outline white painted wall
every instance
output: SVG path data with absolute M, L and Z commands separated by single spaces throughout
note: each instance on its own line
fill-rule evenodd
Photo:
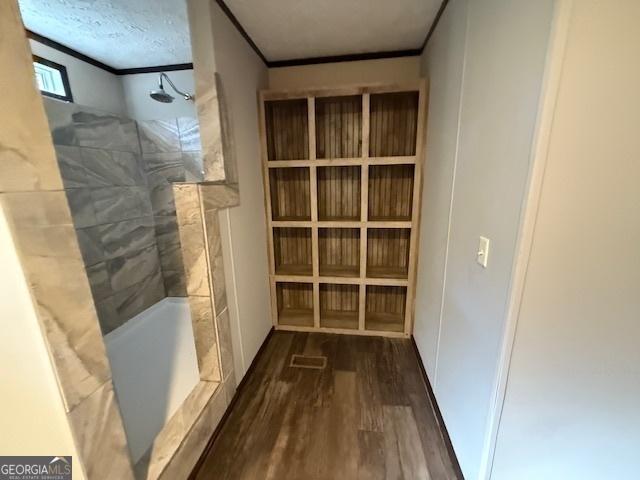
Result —
M 268 69 L 269 81 L 269 89 L 290 89 L 299 88 L 341 86 L 350 84 L 377 83 L 393 83 L 420 78 L 420 56 L 358 61 L 274 68 Z
M 428 137 L 426 143 L 426 157 L 425 161 L 421 224 L 427 230 L 420 236 L 420 248 L 414 330 L 414 337 L 420 351 L 426 370 L 433 384 L 436 380 L 436 372 L 446 254 L 448 243 L 451 198 L 457 155 L 457 138 L 465 48 L 467 13 L 467 0 L 458 0 L 450 3 L 441 18 L 436 31 L 422 57 L 424 74 L 428 77 L 429 87 Z
M 424 58 L 425 68 L 434 81 L 430 93 L 432 100 L 427 137 L 429 156 L 426 173 L 424 222 L 421 235 L 424 249 L 421 254 L 416 334 L 418 344 L 429 368 L 435 393 L 465 478 L 470 480 L 480 478 L 485 446 L 485 439 L 493 401 L 522 202 L 524 196 L 554 1 L 500 0 L 477 0 L 465 6 L 463 0 L 452 0 Z M 474 262 L 480 235 L 491 238 L 491 251 L 488 269 L 484 269 Z M 450 231 L 445 244 L 445 230 Z M 442 297 L 441 312 L 437 303 Z M 444 220 L 450 215 L 446 229 Z
M 2 347 L 0 351 L 0 396 L 2 403 L 0 410 L 0 454 L 5 455 L 32 455 L 73 456 L 73 480 L 84 480 L 61 397 L 24 276 L 6 220 L 4 212 L 0 207 L 0 263 L 2 270 L 0 277 L 0 329 L 2 333 Z
M 271 328 L 266 229 L 258 125 L 257 91 L 267 86 L 267 68 L 216 4 L 212 2 L 215 63 L 222 82 L 222 96 L 226 105 L 233 145 L 231 153 L 237 161 L 241 206 L 221 212 L 220 217 L 231 324 L 236 378 L 240 381 Z
M 158 120 L 182 117 L 196 117 L 195 102 L 187 101 L 176 95 L 165 80 L 165 90 L 177 98 L 170 104 L 158 102 L 150 98 L 149 91 L 158 88 L 159 73 L 122 75 L 118 77 L 122 83 L 124 99 L 128 116 L 137 120 Z M 181 70 L 177 71 L 166 72 L 178 89 L 186 93 L 193 94 L 195 90 L 194 83 L 193 70 Z
M 29 38 L 32 53 L 65 66 L 67 71 L 72 92 L 75 103 L 118 114 L 123 114 L 137 120 L 165 119 L 181 117 L 196 117 L 195 103 L 191 101 L 185 101 L 177 96 L 173 103 L 165 104 L 152 100 L 149 96 L 149 91 L 157 88 L 159 74 L 155 73 L 123 75 L 118 76 L 64 53 Z M 188 93 L 195 93 L 193 70 L 166 72 L 179 89 Z M 170 86 L 166 85 L 167 92 L 174 94 Z
M 498 434 L 492 480 L 546 479 L 551 480 L 587 480 L 639 478 L 640 472 L 640 347 L 640 213 L 640 139 L 638 132 L 640 105 L 640 31 L 637 27 L 640 5 L 636 0 L 620 0 L 613 5 L 596 0 L 577 0 L 569 15 L 566 44 L 557 93 L 548 103 L 556 106 L 549 118 L 550 130 L 537 162 L 542 170 L 537 211 L 532 209 L 529 221 L 534 227 L 524 281 L 503 409 Z
M 66 66 L 74 102 L 78 104 L 92 107 L 116 114 L 126 114 L 123 86 L 118 76 L 40 43 L 32 39 L 28 39 L 33 54 Z

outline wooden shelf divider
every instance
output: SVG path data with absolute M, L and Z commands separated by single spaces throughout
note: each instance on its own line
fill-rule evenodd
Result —
M 348 87 L 292 91 L 260 91 L 260 130 L 267 219 L 272 315 L 275 328 L 301 331 L 319 331 L 366 335 L 409 336 L 412 330 L 417 250 L 426 112 L 426 86 L 423 80 L 402 85 Z

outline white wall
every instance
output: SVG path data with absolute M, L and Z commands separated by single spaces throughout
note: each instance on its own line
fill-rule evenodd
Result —
M 393 83 L 420 78 L 420 56 L 332 63 L 288 67 L 270 68 L 268 72 L 269 78 L 269 89 L 285 89 L 338 86 L 353 84 L 374 83 Z
M 416 332 L 417 340 L 431 373 L 434 390 L 461 467 L 468 480 L 479 478 L 484 455 L 485 440 L 494 394 L 522 201 L 525 194 L 530 155 L 552 14 L 553 0 L 479 0 L 463 5 L 461 0 L 453 0 L 447 8 L 443 21 L 436 31 L 432 46 L 425 54 L 425 65 L 435 78 L 429 95 L 433 100 L 428 125 L 429 158 L 426 171 L 425 201 L 438 202 L 425 207 L 425 218 L 421 233 L 423 246 L 417 295 L 421 300 L 418 306 Z M 492 239 L 488 268 L 484 269 L 474 262 L 480 235 Z M 444 242 L 445 218 L 449 215 L 447 197 L 449 188 L 451 208 L 446 248 Z M 429 193 L 429 185 L 440 181 L 444 183 Z M 441 318 L 436 303 L 441 295 Z M 463 55 L 459 44 L 466 35 Z M 425 299 L 434 299 L 435 305 L 426 305 Z
M 76 58 L 30 39 L 29 43 L 34 54 L 66 66 L 73 97 L 75 103 L 113 113 L 126 115 L 137 120 L 166 119 L 181 117 L 196 117 L 195 103 L 191 101 L 185 101 L 172 91 L 171 87 L 165 83 L 167 91 L 176 97 L 173 103 L 165 104 L 152 100 L 149 96 L 149 91 L 157 88 L 159 73 L 134 74 L 118 76 Z M 179 89 L 187 93 L 195 93 L 193 70 L 179 70 L 181 71 L 166 72 Z
M 2 270 L 0 277 L 0 329 L 2 333 L 2 347 L 0 351 L 0 396 L 2 400 L 0 411 L 0 455 L 32 455 L 73 456 L 74 480 L 84 479 L 65 413 L 64 406 L 58 390 L 54 374 L 23 273 L 14 246 L 3 210 L 0 207 L 0 263 Z
M 118 77 L 122 83 L 127 113 L 131 118 L 138 120 L 153 120 L 168 119 L 180 117 L 196 117 L 195 101 L 186 101 L 174 93 L 170 85 L 164 82 L 165 90 L 174 96 L 175 100 L 169 104 L 158 102 L 150 98 L 149 91 L 158 88 L 159 73 L 147 73 L 141 74 L 122 75 Z M 178 89 L 186 93 L 195 94 L 193 70 L 180 70 L 178 71 L 166 72 Z
M 212 4 L 215 63 L 221 78 L 223 100 L 226 105 L 233 145 L 231 152 L 225 152 L 236 158 L 240 189 L 240 206 L 221 212 L 220 219 L 227 281 L 234 347 L 234 363 L 238 381 L 242 378 L 271 327 L 266 228 L 258 126 L 257 91 L 267 86 L 267 68 L 216 4 Z
M 414 336 L 431 382 L 436 382 L 436 364 L 440 325 L 440 317 L 444 280 L 446 254 L 448 243 L 450 208 L 454 174 L 457 157 L 457 137 L 465 47 L 467 12 L 467 0 L 457 0 L 449 4 L 422 57 L 424 74 L 429 80 L 429 91 L 428 135 L 426 146 L 421 224 L 427 230 L 420 237 L 420 262 L 418 268 L 418 293 L 416 297 Z
M 640 15 L 640 4 L 635 0 L 619 0 L 614 5 L 596 0 L 574 0 L 568 23 L 566 49 L 556 97 L 548 102 L 555 105 L 547 141 L 548 154 L 538 159 L 544 169 L 537 213 L 530 218 L 535 225 L 522 295 L 502 417 L 499 428 L 492 479 L 500 480 L 548 479 L 569 480 L 630 479 L 640 476 L 640 251 L 640 137 L 638 133 L 640 105 L 640 31 L 636 25 Z
M 92 107 L 116 114 L 126 114 L 126 109 L 122 84 L 118 76 L 40 43 L 29 38 L 32 53 L 39 56 L 63 65 L 67 68 L 67 72 L 72 93 L 75 103 Z

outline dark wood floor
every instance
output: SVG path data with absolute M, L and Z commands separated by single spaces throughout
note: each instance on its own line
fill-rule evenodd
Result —
M 423 382 L 411 342 L 407 340 L 320 334 L 274 332 L 211 450 L 207 454 L 196 476 L 198 480 L 248 479 L 301 480 L 375 479 L 457 479 Z M 289 367 L 292 354 L 327 356 L 327 362 L 324 370 Z

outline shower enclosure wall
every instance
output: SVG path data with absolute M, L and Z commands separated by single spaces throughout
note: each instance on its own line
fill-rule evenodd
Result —
M 137 122 L 131 119 L 90 108 L 45 98 L 44 101 L 65 189 L 103 333 L 107 334 L 166 296 L 186 297 L 184 273 L 171 183 L 202 180 L 202 163 L 197 119 L 191 118 Z
M 198 121 L 194 118 L 140 121 L 75 104 L 43 98 L 63 183 L 110 362 L 116 392 L 132 459 L 140 478 L 146 478 L 145 470 L 155 439 L 199 382 L 199 372 L 185 277 L 172 183 L 178 182 L 197 182 L 203 180 Z

